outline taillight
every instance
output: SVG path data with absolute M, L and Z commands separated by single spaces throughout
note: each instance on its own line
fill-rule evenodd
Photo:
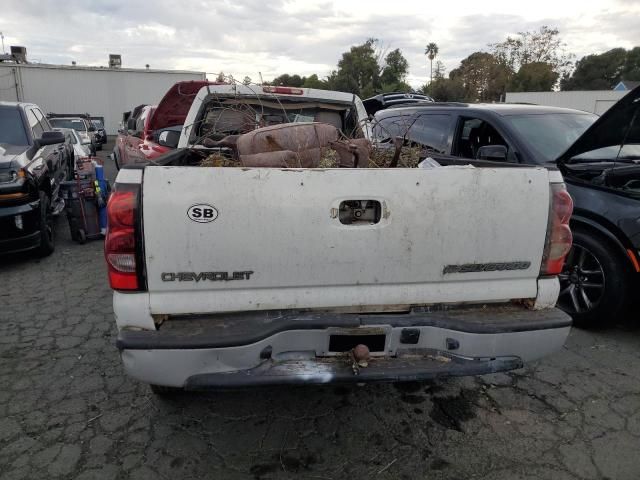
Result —
M 263 88 L 263 92 L 267 93 L 280 94 L 303 95 L 304 91 L 303 89 L 299 88 L 288 87 L 284 87 L 264 86 Z
M 572 234 L 569 225 L 569 223 L 573 209 L 573 202 L 564 185 L 565 184 L 551 184 L 550 195 L 550 206 L 546 240 L 545 245 L 541 268 L 541 274 L 546 275 L 557 275 L 561 273 L 564 264 L 565 258 L 571 248 L 572 242 Z
M 141 290 L 140 273 L 137 257 L 136 240 L 138 238 L 136 229 L 138 210 L 139 184 L 117 184 L 110 196 L 107 207 L 108 224 L 105 242 L 105 257 L 107 262 L 110 285 L 114 290 Z

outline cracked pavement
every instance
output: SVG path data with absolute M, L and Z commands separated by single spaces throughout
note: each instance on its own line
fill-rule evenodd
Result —
M 100 240 L 78 245 L 70 240 L 65 218 L 58 219 L 56 252 L 44 260 L 21 254 L 0 260 L 0 479 L 65 478 L 90 479 L 198 478 L 253 479 L 288 478 L 325 479 L 361 478 L 400 479 L 639 479 L 640 471 L 640 329 L 624 325 L 600 331 L 573 329 L 564 350 L 512 373 L 452 379 L 437 382 L 388 385 L 263 388 L 204 394 L 186 394 L 168 399 L 157 399 L 147 387 L 125 376 L 114 344 L 116 333 Z

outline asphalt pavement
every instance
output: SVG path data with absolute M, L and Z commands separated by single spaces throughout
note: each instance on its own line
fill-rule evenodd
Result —
M 189 479 L 193 478 L 238 479 L 300 478 L 305 479 L 585 479 L 640 479 L 640 329 L 625 323 L 594 332 L 574 328 L 563 351 L 511 373 L 430 382 L 389 385 L 261 388 L 218 393 L 184 394 L 167 400 L 156 398 L 147 387 L 125 376 L 114 344 L 116 333 L 101 240 L 82 245 L 72 242 L 64 217 L 57 221 L 56 252 L 45 260 L 27 254 L 0 258 L 0 479 L 66 478 L 89 479 Z M 114 166 L 106 161 L 107 174 L 113 178 Z

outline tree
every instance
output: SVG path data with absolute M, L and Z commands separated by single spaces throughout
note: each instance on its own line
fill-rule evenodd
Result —
M 517 73 L 512 77 L 509 83 L 509 90 L 514 92 L 535 91 L 551 91 L 557 82 L 559 75 L 553 68 L 552 64 L 545 62 L 531 62 L 521 66 Z
M 252 81 L 250 77 L 246 76 L 245 76 L 242 83 L 244 84 L 242 85 L 250 85 Z
M 601 54 L 588 55 L 579 60 L 571 76 L 565 75 L 561 82 L 561 90 L 588 90 L 611 89 L 622 79 L 631 80 L 640 79 L 640 47 L 628 51 L 623 48 L 615 48 Z
M 380 88 L 379 77 L 379 72 L 380 68 L 377 61 L 375 48 L 377 40 L 370 38 L 363 44 L 351 47 L 349 51 L 342 54 L 342 57 L 337 66 L 337 70 L 333 71 L 328 79 L 331 90 L 332 89 L 344 91 L 356 94 L 362 97 L 373 95 Z
M 437 78 L 434 76 L 433 82 L 424 85 L 421 90 L 424 94 L 431 96 L 434 100 L 442 102 L 451 101 L 464 101 L 466 100 L 464 83 L 458 78 L 452 79 L 443 77 Z
M 565 53 L 565 43 L 560 39 L 559 29 L 542 26 L 538 31 L 519 32 L 516 37 L 509 37 L 503 42 L 489 45 L 495 58 L 516 73 L 521 67 L 530 63 L 546 63 L 551 65 L 553 71 L 560 75 L 564 74 L 571 68 L 573 55 Z
M 299 87 L 303 87 L 304 79 L 297 74 L 291 75 L 287 74 L 283 74 L 271 80 L 270 85 L 277 86 Z
M 626 59 L 621 76 L 622 79 L 629 80 L 640 80 L 640 47 L 635 47 L 627 52 Z
M 450 79 L 458 81 L 463 85 L 464 91 L 464 96 L 467 101 L 498 101 L 502 95 L 506 92 L 506 87 L 513 73 L 511 69 L 491 54 L 486 52 L 475 52 L 470 55 L 461 62 L 460 66 L 450 72 Z
M 399 49 L 395 49 L 387 54 L 384 60 L 385 67 L 384 65 L 380 78 L 381 88 L 383 92 L 402 91 L 412 91 L 411 87 L 405 81 L 409 68 L 409 64 Z
M 317 74 L 313 74 L 308 77 L 303 77 L 304 81 L 302 87 L 308 88 L 321 89 L 327 89 L 327 82 L 319 79 Z
M 409 65 L 399 48 L 387 53 L 380 45 L 377 39 L 370 38 L 363 44 L 351 47 L 348 52 L 343 53 L 336 70 L 331 73 L 327 79 L 327 86 L 331 89 L 349 92 L 356 94 L 363 98 L 366 98 L 380 92 L 391 91 L 410 91 L 411 87 L 405 83 L 405 79 L 408 72 Z
M 225 75 L 223 71 L 220 71 L 217 76 L 215 80 L 216 82 L 220 83 L 224 83 L 225 81 Z
M 433 81 L 433 61 L 439 52 L 439 49 L 436 43 L 432 42 L 431 42 L 426 45 L 425 49 L 425 53 L 430 61 L 430 82 Z

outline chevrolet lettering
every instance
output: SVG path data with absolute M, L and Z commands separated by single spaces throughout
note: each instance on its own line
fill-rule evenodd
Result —
M 164 282 L 181 281 L 193 281 L 197 282 L 206 280 L 213 281 L 249 280 L 251 275 L 255 272 L 251 271 L 236 271 L 232 272 L 222 271 L 217 272 L 201 272 L 197 273 L 193 272 L 163 272 L 160 279 Z

